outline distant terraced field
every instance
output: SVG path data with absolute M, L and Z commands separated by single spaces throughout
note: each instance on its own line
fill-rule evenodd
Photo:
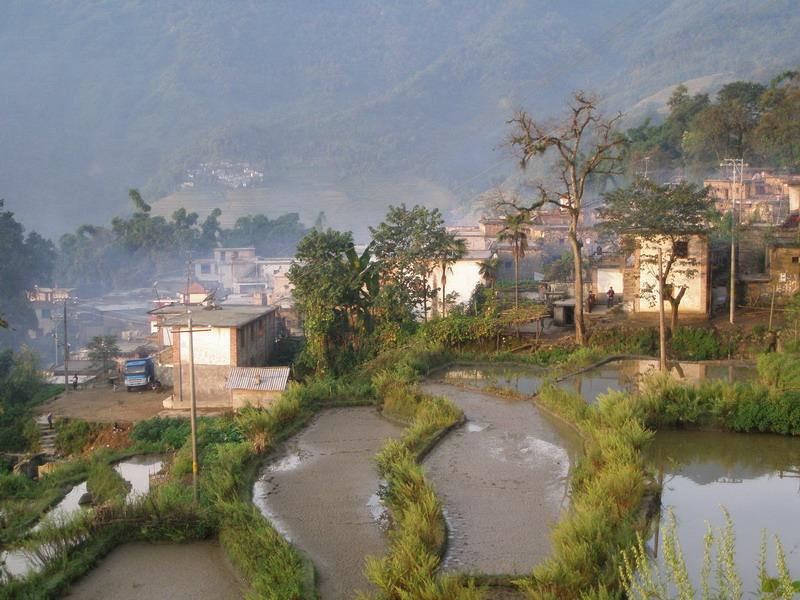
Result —
M 368 234 L 368 226 L 378 224 L 383 218 L 389 205 L 404 203 L 409 205 L 422 204 L 431 208 L 436 207 L 446 214 L 457 205 L 457 200 L 447 189 L 431 181 L 417 178 L 406 178 L 397 180 L 369 180 L 358 186 L 352 183 L 342 184 L 328 184 L 323 182 L 301 181 L 272 185 L 256 188 L 229 190 L 180 190 L 153 203 L 153 214 L 168 217 L 180 207 L 199 213 L 201 220 L 215 208 L 223 210 L 219 221 L 225 227 L 232 227 L 239 217 L 252 214 L 264 214 L 273 219 L 285 213 L 298 212 L 304 224 L 312 225 L 321 210 L 325 212 L 327 226 L 342 230 L 352 230 L 357 239 L 364 240 Z

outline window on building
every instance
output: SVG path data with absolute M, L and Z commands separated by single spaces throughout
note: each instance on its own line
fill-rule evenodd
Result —
M 673 250 L 674 256 L 678 258 L 688 258 L 689 250 L 689 244 L 688 240 L 679 240 L 674 243 Z
M 507 269 L 512 267 L 513 265 L 512 261 L 504 261 L 503 266 Z
M 47 308 L 43 308 L 41 312 L 42 314 L 42 318 L 46 319 L 50 319 L 51 317 L 51 309 Z M 797 260 L 793 261 L 796 262 L 796 261 Z
M 793 256 L 792 259 L 792 263 L 795 264 L 800 264 L 800 256 Z
M 238 251 L 232 251 L 231 254 L 231 259 L 233 260 L 238 259 Z
M 209 264 L 201 264 L 200 266 L 200 270 L 201 274 L 210 274 L 211 270 L 211 265 Z

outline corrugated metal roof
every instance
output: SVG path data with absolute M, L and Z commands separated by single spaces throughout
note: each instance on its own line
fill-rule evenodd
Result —
M 286 389 L 288 379 L 290 371 L 289 367 L 233 367 L 225 385 L 225 389 L 271 391 L 282 391 Z

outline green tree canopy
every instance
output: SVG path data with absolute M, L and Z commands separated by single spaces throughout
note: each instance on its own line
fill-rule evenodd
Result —
M 23 227 L 14 217 L 12 212 L 3 210 L 4 201 L 0 198 L 0 253 L 7 259 L 0 262 L 0 319 L 6 326 L 0 328 L 0 348 L 16 346 L 24 341 L 28 330 L 36 327 L 36 319 L 25 293 L 37 285 L 49 285 L 55 253 L 53 244 L 32 231 L 26 235 Z
M 403 205 L 390 207 L 385 219 L 377 228 L 370 228 L 373 239 L 375 257 L 379 263 L 383 280 L 389 288 L 386 293 L 391 295 L 410 312 L 418 308 L 422 308 L 423 314 L 427 320 L 428 302 L 436 292 L 430 284 L 432 274 L 446 246 L 452 243 L 452 239 L 448 237 L 440 211 L 417 205 L 410 209 Z
M 677 327 L 679 305 L 687 289 L 685 281 L 697 275 L 698 259 L 687 250 L 693 234 L 703 234 L 707 232 L 714 216 L 714 202 L 708 195 L 708 190 L 691 183 L 683 182 L 677 185 L 661 185 L 640 177 L 633 184 L 605 194 L 606 205 L 598 211 L 601 222 L 599 230 L 621 236 L 629 249 L 638 248 L 640 252 L 640 262 L 648 266 L 656 277 L 659 268 L 657 252 L 652 247 L 662 247 L 662 272 L 659 286 L 672 308 L 672 329 Z M 658 290 L 643 289 L 645 294 L 658 296 Z M 643 241 L 650 241 L 649 250 L 643 251 Z
M 104 372 L 108 372 L 108 365 L 110 361 L 120 355 L 120 350 L 116 342 L 116 337 L 110 336 L 96 336 L 91 339 L 87 345 L 89 352 L 89 358 L 94 361 L 100 361 L 103 365 Z
M 305 360 L 319 372 L 343 372 L 364 348 L 363 344 L 372 327 L 371 307 L 378 292 L 378 278 L 368 247 L 360 256 L 356 253 L 351 233 L 331 230 L 323 231 L 313 229 L 299 242 L 295 261 L 290 268 L 288 276 L 295 288 L 294 293 L 298 309 L 303 318 L 307 344 L 305 352 Z

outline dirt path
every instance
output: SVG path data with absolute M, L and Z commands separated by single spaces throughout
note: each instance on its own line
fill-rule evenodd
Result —
M 115 392 L 108 388 L 94 388 L 61 394 L 39 407 L 39 414 L 52 413 L 55 419 L 62 418 L 80 419 L 97 422 L 134 422 L 150 418 L 163 411 L 162 401 L 169 393 L 164 391 L 156 392 L 151 391 L 133 392 L 128 392 L 122 389 Z

